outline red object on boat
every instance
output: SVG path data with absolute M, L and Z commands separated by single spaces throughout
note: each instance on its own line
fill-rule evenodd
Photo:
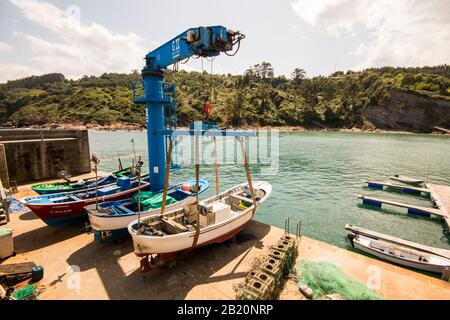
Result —
M 190 185 L 184 184 L 183 184 L 181 188 L 183 189 L 181 190 L 187 191 L 191 191 L 192 189 Z

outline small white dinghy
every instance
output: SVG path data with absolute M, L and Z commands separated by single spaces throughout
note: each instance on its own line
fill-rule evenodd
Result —
M 359 233 L 357 227 L 354 228 L 357 232 L 351 232 L 352 226 L 346 228 L 349 232 L 348 237 L 355 248 L 384 260 L 403 266 L 420 270 L 441 274 L 445 267 L 450 267 L 450 259 L 444 254 L 440 255 L 438 249 L 435 251 L 422 249 L 422 245 L 418 244 L 415 247 L 415 244 L 398 238 L 399 241 L 391 241 L 385 238 L 375 238 L 365 233 Z M 370 230 L 361 229 L 361 230 L 370 232 Z M 411 245 L 406 245 L 408 242 Z M 404 242 L 405 244 L 401 243 L 398 242 Z M 391 236 L 385 236 L 389 238 Z
M 248 182 L 236 186 L 208 199 L 199 202 L 198 207 L 196 204 L 167 212 L 156 216 L 144 217 L 140 222 L 134 221 L 127 226 L 133 240 L 135 254 L 145 257 L 141 262 L 141 270 L 145 272 L 164 260 L 168 261 L 181 252 L 213 243 L 220 243 L 225 241 L 241 231 L 252 219 L 255 209 Z M 256 181 L 252 183 L 257 206 L 268 198 L 273 188 L 268 182 Z M 157 254 L 157 257 L 148 261 L 148 256 Z M 199 225 L 196 224 L 197 216 L 199 217 Z
M 424 183 L 424 180 L 421 180 L 408 177 L 399 175 L 395 175 L 389 178 L 392 180 L 398 181 L 406 184 L 415 185 L 420 185 Z

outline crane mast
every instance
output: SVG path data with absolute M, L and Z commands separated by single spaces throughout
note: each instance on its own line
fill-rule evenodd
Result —
M 164 178 L 166 174 L 166 162 L 165 135 L 171 134 L 165 129 L 165 117 L 164 108 L 169 102 L 167 97 L 164 92 L 164 86 L 163 82 L 164 76 L 163 70 L 169 66 L 192 56 L 211 57 L 224 53 L 228 55 L 234 55 L 229 53 L 236 45 L 239 50 L 240 42 L 245 36 L 239 32 L 235 32 L 222 26 L 212 26 L 210 27 L 201 27 L 189 29 L 147 54 L 145 58 L 146 64 L 142 71 L 144 95 L 133 100 L 139 103 L 145 103 L 146 113 L 147 134 L 149 167 L 151 190 L 155 192 L 162 190 L 164 186 Z

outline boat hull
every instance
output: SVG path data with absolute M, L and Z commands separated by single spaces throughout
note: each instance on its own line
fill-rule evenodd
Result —
M 90 205 L 85 208 L 88 214 L 91 226 L 94 230 L 102 232 L 105 231 L 126 230 L 130 223 L 138 218 L 137 212 L 121 215 L 117 215 L 105 214 L 96 209 L 94 206 Z M 165 211 L 174 210 L 181 208 L 186 205 L 192 204 L 196 202 L 196 198 L 195 195 L 191 195 L 174 203 L 166 206 Z M 159 214 L 162 209 L 158 208 L 153 210 L 142 211 L 139 217 L 144 218 Z M 199 182 L 200 186 L 200 194 L 207 190 L 210 184 L 206 181 L 201 179 Z M 195 180 L 182 182 L 180 185 L 185 184 L 193 184 Z
M 50 227 L 63 227 L 84 219 L 88 217 L 84 207 L 96 203 L 96 199 L 94 198 L 75 201 L 52 204 L 24 202 L 23 203 Z M 138 188 L 134 188 L 106 196 L 97 198 L 97 202 L 100 203 L 107 201 L 121 200 L 129 197 L 133 194 L 138 191 Z M 141 189 L 148 188 L 150 184 L 142 184 Z
M 415 262 L 413 261 L 400 259 L 389 255 L 384 254 L 378 251 L 362 245 L 358 242 L 354 240 L 354 247 L 364 252 L 377 257 L 381 259 L 398 265 L 415 269 L 435 273 L 442 273 L 444 266 L 440 265 L 434 265 L 426 263 Z
M 138 234 L 132 227 L 138 221 L 134 221 L 128 225 L 128 230 L 131 235 L 133 240 L 134 250 L 135 254 L 139 256 L 146 256 L 152 254 L 171 254 L 180 253 L 186 250 L 203 246 L 214 243 L 220 243 L 230 238 L 244 229 L 253 218 L 253 205 L 242 212 L 229 219 L 201 228 L 196 245 L 193 247 L 195 239 L 196 231 L 192 231 L 169 235 L 161 237 Z M 267 199 L 271 192 L 271 186 L 265 182 L 266 189 L 260 188 L 265 191 L 265 196 L 258 201 L 258 205 Z M 255 188 L 264 182 L 255 181 L 253 184 Z
M 195 237 L 195 232 L 190 232 L 182 237 L 180 236 L 174 236 L 173 239 L 168 240 L 168 236 L 159 238 L 143 239 L 133 233 L 131 233 L 133 239 L 135 255 L 144 256 L 155 253 L 162 254 L 180 253 L 191 248 Z M 201 232 L 197 242 L 196 248 L 208 245 L 214 243 L 222 243 L 235 235 L 244 229 L 252 219 L 252 212 L 250 212 L 240 218 L 220 227 L 220 229 Z
M 120 216 L 112 216 L 98 215 L 90 212 L 90 206 L 86 208 L 92 229 L 96 231 L 111 231 L 123 229 L 126 229 L 128 225 L 137 218 L 137 214 L 128 215 Z M 186 205 L 197 202 L 194 196 L 167 206 L 165 211 L 170 210 L 178 209 Z M 159 208 L 154 210 L 144 211 L 141 214 L 141 218 L 143 218 L 158 214 L 160 213 L 161 209 Z

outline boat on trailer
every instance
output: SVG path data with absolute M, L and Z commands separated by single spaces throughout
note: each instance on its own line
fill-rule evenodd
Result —
M 128 225 L 128 230 L 133 240 L 135 254 L 142 257 L 141 264 L 141 271 L 145 272 L 171 261 L 179 254 L 188 250 L 214 243 L 221 243 L 243 230 L 251 220 L 256 211 L 248 183 L 243 183 L 205 200 L 201 201 L 197 204 L 188 205 L 165 213 L 144 218 L 139 221 L 135 220 Z M 256 206 L 265 201 L 270 195 L 272 187 L 269 183 L 262 181 L 256 181 L 252 183 L 255 197 Z
M 32 186 L 32 190 L 41 195 L 58 193 L 78 191 L 85 189 L 93 188 L 97 183 L 97 186 L 103 186 L 111 184 L 116 183 L 118 178 L 123 177 L 132 177 L 135 175 L 131 167 L 129 167 L 124 169 L 113 172 L 103 177 L 98 178 L 96 183 L 95 177 L 85 179 L 81 179 L 74 181 L 69 180 L 62 182 L 54 182 L 50 183 L 38 184 Z
M 446 267 L 450 267 L 450 250 L 435 248 L 397 238 L 347 224 L 345 228 L 348 232 L 348 237 L 354 247 L 362 251 L 375 256 L 383 260 L 388 261 L 403 266 L 420 270 L 441 274 Z
M 90 205 L 85 208 L 88 213 L 88 215 L 92 229 L 103 233 L 102 238 L 106 237 L 107 232 L 125 229 L 126 231 L 128 225 L 138 217 L 138 205 L 135 197 L 117 201 L 110 201 L 99 204 L 96 209 L 95 204 Z M 172 210 L 178 209 L 187 204 L 192 204 L 196 202 L 196 180 L 191 180 L 174 185 L 168 189 L 166 204 L 166 208 Z M 150 206 L 149 210 L 142 210 L 139 215 L 143 218 L 160 213 L 162 201 L 161 192 L 152 195 L 157 198 L 157 202 L 155 206 Z M 208 189 L 209 183 L 205 180 L 199 179 L 199 190 L 199 195 Z M 173 202 L 168 202 L 167 199 L 173 199 Z
M 424 180 L 421 180 L 412 178 L 405 176 L 399 175 L 395 175 L 389 178 L 392 180 L 397 181 L 407 184 L 414 185 L 420 185 L 424 183 Z
M 140 189 L 145 190 L 150 187 L 149 178 L 148 174 L 141 177 L 141 182 L 140 186 L 137 178 L 123 177 L 119 178 L 116 183 L 111 184 L 97 188 L 93 187 L 86 189 L 72 192 L 33 196 L 20 199 L 20 202 L 28 207 L 32 211 L 42 220 L 48 225 L 54 227 L 60 227 L 69 225 L 88 216 L 84 207 L 93 204 L 107 201 L 118 200 L 128 198 Z

